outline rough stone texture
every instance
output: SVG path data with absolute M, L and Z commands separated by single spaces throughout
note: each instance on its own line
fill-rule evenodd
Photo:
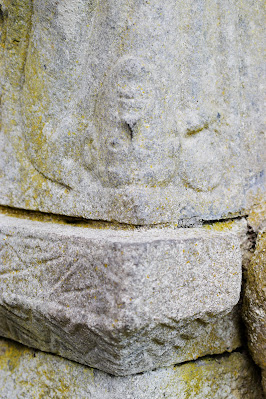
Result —
M 43 398 L 78 399 L 187 399 L 263 399 L 260 383 L 259 373 L 250 359 L 245 353 L 234 353 L 227 356 L 216 356 L 178 366 L 161 369 L 134 376 L 124 377 L 112 377 L 102 372 L 85 367 L 59 357 L 31 350 L 9 341 L 0 340 L 0 399 L 29 398 L 39 399 Z
M 262 128 L 262 39 L 264 24 L 263 1 L 237 0 L 155 0 L 151 1 L 137 0 L 68 0 L 57 2 L 53 0 L 0 0 L 0 86 L 1 106 L 0 163 L 0 204 L 94 219 L 113 220 L 140 225 L 176 222 L 182 225 L 234 215 L 245 214 L 259 191 L 263 189 L 265 155 Z
M 0 335 L 114 374 L 122 376 L 195 359 L 201 356 L 232 351 L 241 345 L 239 301 L 241 281 L 241 251 L 247 285 L 244 312 L 249 331 L 250 347 L 255 360 L 263 368 L 262 377 L 265 385 L 265 232 L 261 218 L 266 208 L 254 207 L 263 198 L 265 167 L 265 138 L 262 132 L 263 51 L 262 46 L 264 11 L 262 0 L 133 0 L 0 0 L 0 205 L 87 219 L 72 227 L 64 218 L 43 216 L 38 220 L 0 215 Z M 3 395 L 62 397 L 64 387 L 68 387 L 71 397 L 130 398 L 258 398 L 257 381 L 246 356 L 239 353 L 133 377 L 117 379 L 58 358 L 38 353 L 36 360 L 31 350 L 19 349 L 2 341 Z M 41 357 L 44 362 L 40 388 L 30 388 L 24 380 L 34 378 Z M 220 219 L 246 215 L 253 209 L 247 221 L 241 218 L 231 223 L 214 223 Z M 58 386 L 48 374 L 59 367 L 63 386 Z M 80 374 L 78 386 L 65 373 L 66 367 Z M 200 226 L 205 220 L 213 225 L 175 231 L 174 227 Z M 255 235 L 260 232 L 255 254 L 249 268 Z M 139 226 L 156 224 L 162 228 L 144 229 Z M 6 371 L 5 360 L 9 359 L 10 374 Z
M 266 394 L 266 370 L 264 369 L 262 369 L 262 384 L 264 392 L 265 396 Z
M 255 248 L 256 236 L 257 236 L 250 224 L 248 223 L 247 219 L 243 217 L 244 218 L 230 219 L 232 220 L 221 221 L 205 224 L 203 226 L 204 229 L 216 231 L 229 231 L 237 235 L 238 239 L 239 238 L 242 255 L 242 262 L 243 276 L 246 280 L 246 273 L 249 267 L 250 261 L 254 253 Z
M 255 361 L 263 370 L 262 377 L 263 375 L 263 382 L 265 393 L 266 395 L 266 316 L 266 229 L 263 229 L 259 234 L 257 240 L 255 252 L 248 269 L 246 286 L 245 290 L 243 312 L 244 318 L 247 326 L 249 346 L 251 353 Z
M 17 340 L 27 345 L 53 352 L 85 364 L 116 374 L 124 375 L 193 359 L 208 354 L 230 351 L 240 345 L 239 323 L 237 310 L 231 311 L 239 300 L 241 285 L 241 254 L 238 237 L 229 231 L 209 231 L 203 228 L 187 229 L 121 229 L 78 227 L 57 223 L 41 222 L 0 215 L 0 310 L 1 314 L 0 335 Z
M 266 202 L 264 198 L 261 198 L 261 199 L 258 204 L 252 208 L 249 214 L 248 219 L 248 223 L 254 232 L 258 233 L 261 230 L 266 227 Z

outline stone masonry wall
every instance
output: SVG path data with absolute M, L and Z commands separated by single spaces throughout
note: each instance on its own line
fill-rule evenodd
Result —
M 0 399 L 32 398 L 155 399 L 262 399 L 266 391 L 266 377 L 265 186 L 266 143 L 263 128 L 263 24 L 265 12 L 262 0 L 0 0 Z

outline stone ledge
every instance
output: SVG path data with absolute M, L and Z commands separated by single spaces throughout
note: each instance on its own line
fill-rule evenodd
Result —
M 231 351 L 240 345 L 238 318 L 232 310 L 239 300 L 241 284 L 241 255 L 238 238 L 231 232 L 208 231 L 204 229 L 147 229 L 123 231 L 119 230 L 86 228 L 14 218 L 2 215 L 0 219 L 0 310 L 1 316 L 0 335 L 45 351 L 56 353 L 81 363 L 118 375 L 126 375 L 194 359 L 204 355 Z

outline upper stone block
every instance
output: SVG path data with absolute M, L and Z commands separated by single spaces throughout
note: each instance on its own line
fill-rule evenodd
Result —
M 154 0 L 150 2 L 139 0 L 66 0 L 58 2 L 51 0 L 2 0 L 0 12 L 1 40 L 1 105 L 0 204 L 94 219 L 113 220 L 140 225 L 174 222 L 186 223 L 200 219 L 209 220 L 244 213 L 253 197 L 262 186 L 265 148 L 262 132 L 262 54 L 263 6 L 261 0 L 251 5 L 249 1 L 213 0 L 198 1 Z

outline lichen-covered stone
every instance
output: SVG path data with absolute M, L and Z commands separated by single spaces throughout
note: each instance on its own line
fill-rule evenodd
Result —
M 174 367 L 165 368 L 133 376 L 123 377 L 113 377 L 104 373 L 52 355 L 32 350 L 9 341 L 0 340 L 0 399 L 29 398 L 40 399 L 45 398 L 70 399 L 187 399 L 263 399 L 260 383 L 259 373 L 250 359 L 245 353 L 235 353 L 223 356 L 216 356 Z
M 264 392 L 265 396 L 266 394 L 266 369 L 262 369 L 262 384 Z
M 266 202 L 264 198 L 259 198 L 259 200 L 256 206 L 252 207 L 248 217 L 248 223 L 253 230 L 253 231 L 257 233 L 261 230 L 266 227 Z
M 9 206 L 101 220 L 116 221 L 138 225 L 174 222 L 184 226 L 196 223 L 200 220 L 213 220 L 247 213 L 257 194 L 264 191 L 265 139 L 262 133 L 263 97 L 263 58 L 264 8 L 261 0 L 252 3 L 248 0 L 178 0 L 129 1 L 125 0 L 66 0 L 58 2 L 51 0 L 0 0 L 0 85 L 1 107 L 0 158 L 0 204 Z
M 255 252 L 248 269 L 247 278 L 245 289 L 243 312 L 244 318 L 247 326 L 249 346 L 252 355 L 256 363 L 264 370 L 262 374 L 264 381 L 264 386 L 266 387 L 265 375 L 266 365 L 266 229 L 263 229 L 259 234 L 257 239 Z
M 124 375 L 193 359 L 209 354 L 231 351 L 240 345 L 239 320 L 235 306 L 239 301 L 241 285 L 241 254 L 239 241 L 236 235 L 229 231 L 214 231 L 201 228 L 181 229 L 160 228 L 146 229 L 135 229 L 95 228 L 84 225 L 77 226 L 64 223 L 43 222 L 0 215 L 0 335 L 17 340 L 27 345 L 56 353 L 74 360 L 115 374 Z
M 244 278 L 245 278 L 246 270 L 248 269 L 250 261 L 253 255 L 256 238 L 256 234 L 248 222 L 246 218 L 242 217 L 244 218 L 231 219 L 224 221 L 217 221 L 213 223 L 204 224 L 203 227 L 204 229 L 222 232 L 229 231 L 237 235 L 238 239 L 239 238 L 242 255 L 242 265 Z

